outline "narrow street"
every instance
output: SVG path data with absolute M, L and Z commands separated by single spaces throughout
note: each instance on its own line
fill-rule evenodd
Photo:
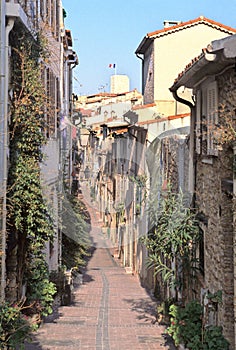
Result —
M 102 233 L 96 209 L 89 200 L 89 196 L 84 186 L 83 193 L 83 199 L 87 206 L 91 217 L 92 228 L 91 233 L 94 249 L 83 276 L 83 283 L 73 289 L 73 305 L 59 307 L 56 313 L 51 316 L 48 321 L 41 326 L 31 344 L 26 345 L 26 350 L 57 350 L 72 349 L 83 350 L 87 349 L 96 350 L 149 350 L 153 349 L 160 350 L 173 350 L 172 345 L 168 345 L 164 334 L 166 328 L 158 325 L 155 321 L 156 305 L 145 289 L 141 287 L 137 276 L 126 273 L 124 268 L 120 266 L 119 261 L 112 257 L 112 247 L 109 246 L 109 242 Z

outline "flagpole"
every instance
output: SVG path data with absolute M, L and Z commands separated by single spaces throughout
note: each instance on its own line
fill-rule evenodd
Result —
M 115 64 L 115 76 L 117 72 L 117 64 Z

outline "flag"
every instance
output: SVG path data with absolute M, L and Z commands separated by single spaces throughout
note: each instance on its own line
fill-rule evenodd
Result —
M 109 64 L 109 68 L 115 68 L 116 64 Z

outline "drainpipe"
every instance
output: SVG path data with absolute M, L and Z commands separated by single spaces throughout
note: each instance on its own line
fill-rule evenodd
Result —
M 194 139 L 194 134 L 195 118 L 196 120 L 195 113 L 195 106 L 193 103 L 178 96 L 177 92 L 178 88 L 169 88 L 172 93 L 176 101 L 186 105 L 190 108 L 191 112 L 190 130 L 190 134 L 189 153 L 189 192 L 190 196 L 189 200 L 191 205 L 194 206 L 195 198 L 194 194 L 195 192 L 196 175 L 195 160 L 195 156 L 194 147 L 195 144 Z
M 192 110 L 193 107 L 194 109 L 194 105 L 189 101 L 182 98 L 177 95 L 177 90 L 175 89 L 170 89 L 171 93 L 172 91 L 173 96 L 177 102 L 179 102 L 186 105 Z
M 7 182 L 8 168 L 7 164 L 8 148 L 8 98 L 9 76 L 9 34 L 13 27 L 15 21 L 13 18 L 9 18 L 5 30 L 5 76 L 4 99 L 4 121 L 3 144 L 3 206 L 2 229 L 2 254 L 3 252 L 2 258 L 1 281 L 1 300 L 3 301 L 5 298 L 6 276 L 6 223 L 7 211 L 6 200 Z

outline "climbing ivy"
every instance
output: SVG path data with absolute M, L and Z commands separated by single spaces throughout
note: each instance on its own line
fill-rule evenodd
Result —
M 45 122 L 44 113 L 47 102 L 45 96 L 45 92 L 41 77 L 41 69 L 39 61 L 47 56 L 44 44 L 40 32 L 34 37 L 30 34 L 20 29 L 13 31 L 10 38 L 12 47 L 11 67 L 12 79 L 10 134 L 9 146 L 10 150 L 10 165 L 7 197 L 8 201 L 8 260 L 10 260 L 17 246 L 17 265 L 18 297 L 20 297 L 20 291 L 23 284 L 27 284 L 27 290 L 32 300 L 32 295 L 37 292 L 38 297 L 35 303 L 41 303 L 39 310 L 43 314 L 50 310 L 49 303 L 43 303 L 42 298 L 52 301 L 51 297 L 55 292 L 48 279 L 48 273 L 45 263 L 44 251 L 45 243 L 53 239 L 54 234 L 52 218 L 49 213 L 43 194 L 40 178 L 40 164 L 43 159 L 42 147 L 46 142 L 44 134 Z

